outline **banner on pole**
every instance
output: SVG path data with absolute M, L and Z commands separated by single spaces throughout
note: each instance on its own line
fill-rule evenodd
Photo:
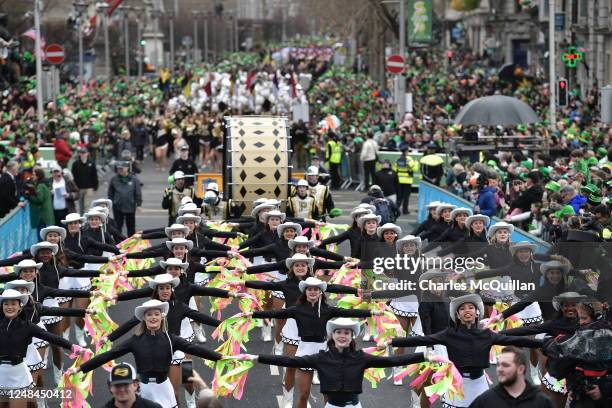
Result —
M 432 41 L 432 7 L 431 0 L 407 0 L 407 26 L 408 46 L 416 46 L 430 44 Z

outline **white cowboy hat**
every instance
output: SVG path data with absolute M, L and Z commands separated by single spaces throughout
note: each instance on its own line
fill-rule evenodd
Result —
M 61 220 L 61 223 L 65 225 L 69 223 L 74 222 L 84 223 L 86 220 L 86 218 L 81 216 L 79 213 L 71 213 L 67 215 L 66 215 L 65 219 Z
M 395 224 L 391 223 L 387 223 L 383 225 L 378 227 L 376 232 L 379 238 L 382 238 L 385 231 L 391 230 L 395 232 L 398 236 L 402 234 L 402 229 L 398 226 Z
M 172 247 L 176 245 L 183 245 L 187 247 L 190 251 L 193 247 L 193 242 L 184 238 L 176 238 L 172 240 L 169 240 L 165 242 L 168 249 L 172 250 Z
M 189 231 L 188 227 L 182 224 L 175 223 L 168 227 L 165 227 L 164 230 L 167 237 L 170 237 L 171 233 L 175 231 L 180 231 L 184 232 L 185 235 L 188 235 Z
M 109 208 L 105 207 L 97 206 L 95 206 L 91 208 L 90 211 L 95 211 L 103 213 L 106 220 L 109 216 L 109 212 L 110 214 Z
M 267 200 L 266 198 L 260 197 L 253 201 L 253 208 L 257 207 L 257 206 L 266 202 Z
M 153 280 L 149 281 L 148 284 L 151 289 L 155 289 L 158 285 L 165 284 L 169 284 L 173 287 L 171 288 L 175 288 L 180 284 L 180 280 L 177 276 L 175 279 L 172 275 L 165 273 L 164 274 L 160 274 L 155 276 Z
M 554 269 L 558 269 L 564 274 L 565 274 L 570 271 L 569 270 L 569 266 L 556 260 L 552 260 L 552 261 L 545 262 L 540 265 L 540 271 L 543 276 L 545 276 L 548 271 L 549 270 Z
M 196 225 L 200 223 L 202 219 L 200 216 L 187 213 L 176 218 L 176 223 L 181 224 L 182 224 L 187 221 L 191 221 L 195 222 Z
M 483 221 L 485 229 L 489 226 L 490 222 L 490 217 L 487 216 L 482 214 L 478 214 L 476 215 L 472 215 L 467 218 L 465 222 L 466 229 L 467 228 L 471 228 L 471 225 L 474 221 L 479 220 Z
M 5 289 L 0 296 L 0 305 L 3 301 L 8 300 L 18 300 L 20 303 L 22 307 L 27 303 L 29 296 L 28 294 L 22 294 L 18 291 L 13 289 Z
M 13 270 L 15 274 L 19 274 L 19 273 L 22 269 L 33 268 L 39 269 L 42 267 L 42 263 L 38 263 L 31 259 L 27 259 L 20 261 L 18 264 L 13 266 Z
M 370 209 L 362 208 L 356 208 L 351 212 L 351 216 L 354 220 L 357 216 L 358 217 L 368 214 L 372 214 L 372 211 L 368 210 Z
M 537 248 L 537 245 L 526 241 L 518 241 L 520 242 L 513 243 L 510 245 L 509 250 L 512 256 L 514 256 L 517 251 L 523 249 L 529 249 L 534 254 Z
M 60 240 L 63 241 L 65 240 L 67 233 L 65 228 L 57 226 L 52 226 L 48 227 L 42 228 L 39 235 L 42 240 L 46 240 L 46 236 L 48 233 L 55 232 L 59 234 L 60 236 Z
M 457 215 L 461 213 L 463 213 L 467 214 L 468 217 L 472 216 L 473 213 L 471 209 L 464 207 L 458 207 L 460 208 L 456 208 L 451 211 L 451 219 L 454 220 Z
M 299 282 L 299 288 L 300 292 L 304 293 L 307 287 L 317 287 L 322 291 L 320 292 L 325 292 L 325 291 L 327 287 L 327 283 L 314 277 L 308 277 L 307 279 Z M 292 258 L 287 258 L 290 259 Z
M 19 280 L 15 280 L 5 283 L 4 288 L 5 290 L 21 288 L 26 288 L 29 294 L 33 292 L 35 287 L 35 283 L 33 282 L 29 282 L 24 280 L 18 279 Z
M 503 222 L 498 222 L 490 227 L 489 228 L 487 232 L 487 236 L 490 238 L 494 236 L 497 230 L 503 229 L 507 229 L 510 235 L 514 232 L 514 226 L 511 224 L 501 221 Z
M 369 220 L 374 220 L 378 223 L 376 224 L 380 224 L 381 220 L 381 216 L 374 214 L 366 214 L 359 218 L 357 222 L 359 227 L 363 227 L 364 223 Z
M 92 201 L 91 204 L 92 207 L 99 206 L 102 204 L 106 205 L 107 208 L 111 209 L 113 204 L 112 200 L 104 198 L 100 198 Z
M 565 292 L 553 297 L 552 302 L 553 308 L 558 311 L 563 303 L 567 302 L 576 303 L 580 303 L 580 302 L 588 299 L 588 297 L 579 293 L 575 292 Z
M 189 203 L 193 203 L 193 199 L 192 198 L 188 196 L 185 196 L 181 199 L 180 204 L 182 206 L 183 206 Z
M 328 321 L 326 325 L 326 329 L 328 336 L 331 336 L 335 330 L 340 329 L 348 329 L 353 331 L 353 337 L 357 337 L 361 331 L 361 324 L 357 321 L 349 318 L 341 317 L 340 318 L 336 318 Z
M 314 263 L 314 258 L 309 257 L 303 254 L 295 254 L 291 257 L 286 259 L 285 263 L 288 269 L 291 269 L 294 263 L 299 262 L 303 262 L 307 263 L 309 268 L 313 268 L 312 267 Z
M 309 167 L 308 167 L 306 172 L 305 175 L 308 176 L 318 176 L 319 174 L 319 169 L 315 166 L 311 166 Z
M 269 205 L 271 205 L 275 207 L 276 208 L 280 206 L 282 202 L 280 200 L 274 199 L 266 199 L 265 203 Z
M 164 261 L 160 261 L 160 266 L 165 269 L 169 266 L 176 266 L 181 268 L 184 270 L 188 269 L 189 264 L 186 262 L 182 262 L 180 259 L 172 257 Z
M 134 312 L 137 319 L 141 321 L 144 319 L 144 315 L 148 310 L 155 309 L 159 309 L 162 313 L 164 317 L 167 315 L 169 309 L 169 305 L 167 302 L 163 302 L 156 299 L 152 299 L 145 302 L 141 305 L 136 307 Z
M 51 243 L 47 241 L 43 241 L 38 243 L 31 246 L 30 251 L 31 254 L 34 258 L 40 250 L 45 249 L 49 249 L 51 250 L 53 255 L 56 255 L 59 249 L 58 245 L 56 244 Z
M 408 235 L 401 238 L 396 241 L 396 249 L 398 253 L 402 251 L 403 247 L 406 243 L 413 242 L 416 244 L 418 250 L 419 249 L 420 250 L 422 246 L 422 241 L 420 237 L 411 235 Z
M 265 214 L 264 219 L 266 224 L 269 219 L 269 218 L 274 216 L 280 218 L 283 223 L 286 218 L 286 214 L 281 212 L 277 210 L 272 210 L 268 212 Z
M 466 303 L 472 303 L 476 308 L 478 312 L 478 317 L 480 318 L 484 317 L 484 305 L 482 300 L 480 296 L 476 294 L 470 294 L 468 295 L 461 296 L 452 300 L 450 304 L 450 316 L 453 322 L 457 321 L 456 320 L 456 313 L 460 306 Z
M 277 228 L 277 232 L 278 236 L 282 238 L 285 229 L 289 228 L 293 228 L 296 232 L 297 236 L 300 236 L 302 232 L 302 228 L 300 224 L 295 223 L 291 222 L 286 222 L 282 224 L 280 224 Z
M 442 203 L 436 207 L 436 213 L 439 217 L 443 210 L 448 209 L 453 210 L 457 207 L 455 205 L 447 203 Z
M 178 211 L 178 216 L 183 216 L 187 214 L 199 215 L 201 212 L 201 208 L 199 208 L 196 204 L 192 202 L 188 202 L 180 207 Z
M 90 209 L 90 211 L 85 213 L 84 216 L 88 221 L 91 218 L 96 217 L 100 218 L 104 223 L 106 220 L 106 214 L 100 211 L 94 210 L 95 209 Z
M 292 250 L 294 250 L 296 245 L 304 245 L 308 246 L 309 249 L 313 247 L 315 243 L 313 242 L 315 241 L 310 240 L 305 236 L 300 235 L 288 241 L 288 247 Z
M 255 218 L 257 218 L 259 212 L 266 209 L 270 210 L 274 210 L 277 206 L 269 204 L 268 205 L 267 200 L 262 203 L 254 207 L 252 211 L 251 210 L 251 215 Z
M 427 205 L 426 207 L 428 210 L 432 208 L 436 208 L 441 204 L 443 204 L 439 201 L 433 201 L 428 204 Z

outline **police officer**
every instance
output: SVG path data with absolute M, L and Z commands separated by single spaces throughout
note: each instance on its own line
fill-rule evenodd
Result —
M 177 216 L 178 208 L 180 207 L 181 201 L 184 197 L 194 198 L 194 189 L 186 186 L 186 175 L 181 171 L 175 171 L 172 177 L 173 181 L 173 185 L 164 190 L 164 196 L 162 202 L 162 208 L 167 209 L 168 211 L 168 224 L 169 226 L 173 224 Z
M 418 163 L 409 156 L 407 154 L 407 147 L 403 147 L 401 150 L 401 154 L 395 165 L 395 170 L 398 176 L 398 189 L 397 206 L 400 207 L 403 215 L 410 214 L 409 207 L 409 200 L 414 178 L 414 172 L 418 170 Z
M 339 189 L 341 183 L 340 174 L 339 172 L 342 159 L 342 145 L 338 140 L 338 136 L 334 133 L 330 131 L 328 141 L 326 146 L 326 150 L 325 159 L 329 164 L 328 165 L 330 171 L 331 179 L 331 185 L 332 189 Z

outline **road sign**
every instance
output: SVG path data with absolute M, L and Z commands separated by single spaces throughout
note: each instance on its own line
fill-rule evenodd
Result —
M 392 55 L 387 58 L 386 67 L 386 68 L 389 73 L 396 74 L 400 74 L 404 71 L 405 67 L 405 62 L 403 57 L 399 55 L 395 54 L 397 55 Z
M 49 44 L 45 49 L 45 53 L 47 61 L 51 64 L 55 65 L 60 64 L 65 60 L 65 56 L 64 49 L 61 45 L 55 44 Z

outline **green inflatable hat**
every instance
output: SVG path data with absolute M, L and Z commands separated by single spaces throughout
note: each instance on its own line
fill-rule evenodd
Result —
M 545 189 L 548 189 L 554 192 L 559 192 L 561 188 L 560 184 L 555 181 L 550 181 L 545 185 Z

